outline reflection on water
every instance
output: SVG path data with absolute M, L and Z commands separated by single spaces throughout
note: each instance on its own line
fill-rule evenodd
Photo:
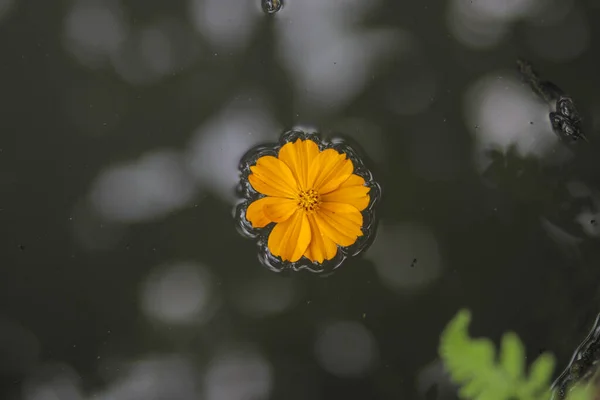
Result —
M 438 244 L 433 232 L 425 226 L 420 226 L 416 224 L 406 223 L 402 225 L 392 225 L 383 220 L 377 231 L 377 239 L 366 257 L 373 261 L 382 285 L 400 292 L 410 292 L 425 288 L 439 277 L 443 271 L 442 255 Z
M 220 51 L 222 55 L 243 50 L 251 39 L 254 32 L 263 16 L 258 4 L 252 1 L 239 2 L 235 0 L 188 0 L 188 15 L 195 29 Z M 218 52 L 213 54 L 218 57 Z
M 48 363 L 37 368 L 35 372 L 29 375 L 23 383 L 22 390 L 23 400 L 40 400 L 53 399 L 80 400 L 84 398 L 81 387 L 81 382 L 76 371 L 68 365 L 57 363 Z
M 102 67 L 118 52 L 119 48 L 125 40 L 128 28 L 124 19 L 123 11 L 119 3 L 114 1 L 104 2 L 76 2 L 66 17 L 63 36 L 64 46 L 83 64 L 91 68 L 97 68 Z
M 363 376 L 367 374 L 373 369 L 375 369 L 378 361 L 378 352 L 377 345 L 372 334 L 361 324 L 356 322 L 338 321 L 327 323 L 323 328 L 315 345 L 316 356 L 319 363 L 325 370 L 334 375 L 343 378 L 353 378 Z
M 175 400 L 191 400 L 199 397 L 200 388 L 197 377 L 199 373 L 189 359 L 175 354 L 150 355 L 142 359 L 130 362 L 121 362 L 111 366 L 122 372 L 110 384 L 105 390 L 95 393 L 89 396 L 93 399 L 105 400 L 118 399 L 143 400 L 158 400 L 167 398 Z M 79 398 L 58 397 L 67 400 L 76 400 Z
M 145 155 L 135 162 L 116 166 L 106 170 L 98 177 L 91 190 L 90 196 L 93 207 L 108 221 L 136 222 L 164 216 L 191 201 L 196 196 L 196 188 L 179 155 L 174 152 L 165 151 Z
M 526 39 L 535 53 L 547 59 L 558 61 L 565 61 L 573 59 L 580 55 L 589 45 L 590 35 L 589 23 L 583 16 L 580 9 L 573 0 L 514 0 L 501 2 L 493 0 L 482 0 L 478 1 L 464 0 L 452 0 L 448 8 L 447 19 L 448 28 L 460 43 L 476 50 L 484 50 L 500 45 L 508 36 L 517 22 L 524 20 L 528 22 L 526 26 Z
M 272 391 L 273 381 L 273 371 L 271 365 L 259 353 L 252 349 L 242 346 L 221 352 L 210 361 L 204 380 L 204 398 L 208 400 L 234 400 L 257 399 L 267 399 Z
M 217 301 L 214 296 L 213 280 L 206 268 L 189 263 L 175 263 L 168 266 L 164 266 L 152 273 L 144 284 L 141 295 L 141 302 L 142 308 L 147 317 L 170 326 L 185 324 L 199 325 L 209 320 L 216 310 Z
M 278 60 L 288 70 L 294 90 L 293 107 L 302 120 L 297 122 L 313 124 L 319 119 L 334 114 L 350 104 L 373 79 L 378 68 L 391 62 L 397 54 L 404 52 L 410 44 L 411 35 L 401 29 L 393 28 L 375 28 L 358 23 L 382 0 L 371 1 L 347 0 L 338 4 L 320 0 L 288 1 L 275 20 L 277 55 Z
M 480 152 L 477 156 L 478 162 L 485 162 L 482 158 L 488 149 L 497 147 L 506 152 L 510 146 L 514 146 L 520 156 L 526 156 L 532 154 L 539 158 L 547 158 L 552 159 L 560 157 L 561 150 L 560 146 L 548 123 L 548 106 L 536 98 L 529 87 L 523 85 L 515 74 L 496 72 L 486 75 L 470 85 L 466 93 L 465 102 L 466 118 L 469 130 L 475 138 L 477 147 Z
M 434 2 L 291 0 L 286 1 L 188 0 L 166 2 L 133 0 L 74 0 L 60 3 L 0 0 L 1 94 L 5 112 L 0 120 L 0 227 L 4 230 L 0 247 L 0 398 L 12 400 L 250 399 L 358 399 L 451 398 L 454 394 L 435 358 L 439 331 L 459 307 L 468 306 L 483 317 L 479 322 L 488 332 L 515 330 L 533 352 L 540 348 L 554 351 L 563 366 L 597 314 L 600 249 L 600 171 L 593 137 L 600 127 L 595 22 L 600 11 L 597 3 L 568 0 L 493 0 Z M 249 148 L 279 141 L 279 133 L 297 126 L 345 138 L 331 145 L 366 151 L 360 158 L 386 192 L 377 206 L 378 227 L 371 215 L 364 239 L 329 265 L 313 268 L 327 275 L 345 256 L 344 266 L 324 280 L 309 274 L 275 274 L 260 265 L 255 244 L 239 236 L 231 213 L 238 200 L 239 162 Z M 575 149 L 559 140 L 549 119 L 554 107 L 523 83 L 513 65 L 521 55 L 574 98 L 588 142 Z M 283 266 L 264 256 L 263 260 L 278 271 Z M 573 115 L 567 106 L 561 117 Z
M 237 201 L 235 190 L 239 177 L 239 161 L 249 148 L 268 141 L 277 139 L 277 133 L 281 126 L 274 119 L 272 110 L 264 99 L 264 94 L 257 90 L 245 90 L 240 93 L 218 113 L 206 121 L 193 132 L 184 155 L 185 161 L 189 171 L 196 180 L 199 186 L 205 188 L 228 203 L 233 204 Z

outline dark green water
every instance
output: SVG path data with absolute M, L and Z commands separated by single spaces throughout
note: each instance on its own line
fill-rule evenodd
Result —
M 503 331 L 513 330 L 524 340 L 530 358 L 547 349 L 558 357 L 557 376 L 590 329 L 599 310 L 600 220 L 599 106 L 598 7 L 594 1 L 514 1 L 499 9 L 494 2 L 320 1 L 288 1 L 280 11 L 269 16 L 253 1 L 159 1 L 155 0 L 67 1 L 0 0 L 0 96 L 3 110 L 0 125 L 0 384 L 7 399 L 134 399 L 386 399 L 452 398 L 451 389 L 443 383 L 436 394 L 428 384 L 445 381 L 436 366 L 439 332 L 461 306 L 473 309 L 473 334 L 499 338 Z M 295 127 L 342 133 L 366 154 L 365 161 L 384 190 L 378 209 L 379 229 L 373 246 L 325 278 L 309 273 L 275 274 L 258 263 L 256 245 L 238 234 L 232 212 L 239 159 L 247 149 Z M 589 143 L 574 147 L 560 142 L 550 128 L 550 107 L 519 79 L 515 64 L 519 57 L 527 58 L 542 75 L 573 97 L 580 110 Z

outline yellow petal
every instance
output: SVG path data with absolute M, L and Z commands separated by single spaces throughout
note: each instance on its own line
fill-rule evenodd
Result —
M 298 210 L 289 218 L 285 221 L 277 224 L 273 229 L 268 238 L 268 247 L 272 254 L 280 257 L 285 261 L 289 261 L 294 262 L 300 259 L 305 252 L 311 240 L 311 232 L 309 223 L 305 212 Z
M 338 188 L 343 182 L 347 180 L 352 173 L 354 168 L 351 159 L 345 159 L 345 160 L 333 168 L 331 174 L 320 183 L 317 187 L 318 192 L 322 194 L 326 194 Z
M 352 222 L 352 226 L 356 225 L 356 228 L 354 232 L 357 236 L 361 236 L 363 231 L 359 230 L 363 223 L 363 216 L 354 206 L 344 203 L 327 202 L 320 205 L 320 211 L 327 215 L 331 215 L 334 219 L 338 220 L 343 224 L 347 221 Z
M 313 214 L 309 214 L 308 219 L 311 231 L 311 241 L 304 255 L 306 257 L 310 260 L 321 263 L 325 260 L 330 260 L 336 256 L 338 249 L 337 245 L 329 237 L 322 233 L 316 220 Z
M 320 231 L 334 242 L 339 245 L 344 247 L 352 245 L 356 240 L 356 238 L 349 236 L 343 232 L 339 231 L 328 222 L 320 213 L 315 213 L 314 217 L 319 227 Z
M 365 182 L 363 178 L 357 175 L 353 174 L 343 183 L 336 189 L 328 193 L 321 196 L 321 200 L 324 202 L 336 202 L 349 204 L 355 207 L 360 211 L 364 210 L 368 205 L 370 201 L 370 196 L 368 195 L 370 188 L 364 185 Z
M 305 257 L 311 261 L 316 261 L 313 258 L 312 253 L 311 255 L 310 244 L 308 248 L 307 246 L 307 249 L 304 254 L 304 258 Z
M 251 223 L 254 228 L 261 228 L 267 225 L 272 222 L 278 222 L 273 219 L 265 213 L 265 207 L 269 205 L 273 205 L 274 206 L 283 202 L 287 202 L 291 200 L 285 198 L 275 197 L 263 197 L 251 203 L 248 207 L 246 211 L 246 219 Z
M 342 246 L 349 246 L 353 244 L 359 236 L 363 235 L 361 228 L 363 221 L 362 214 L 353 206 L 343 203 L 339 203 L 327 202 L 320 205 L 319 211 L 315 214 L 315 218 L 322 232 L 336 243 Z
M 280 160 L 272 156 L 263 156 L 257 160 L 256 165 L 250 167 L 252 172 L 248 177 L 253 188 L 259 192 L 269 196 L 293 198 L 299 192 L 297 183 L 292 173 L 287 165 Z
M 309 187 L 315 189 L 321 194 L 327 193 L 339 187 L 341 183 L 347 180 L 353 171 L 353 165 L 351 160 L 347 159 L 345 154 L 341 154 L 333 149 L 326 149 L 318 155 L 310 165 L 308 179 L 307 183 Z
M 263 210 L 265 214 L 271 221 L 279 223 L 284 221 L 291 217 L 294 212 L 298 209 L 297 200 L 278 198 L 281 200 L 276 202 L 271 202 L 265 205 Z
M 289 167 L 299 184 L 302 190 L 308 190 L 307 183 L 308 173 L 309 167 L 313 161 L 319 154 L 319 149 L 316 143 L 311 140 L 305 140 L 297 139 L 296 141 L 287 143 L 280 149 L 278 157 L 282 161 Z
M 352 186 L 364 186 L 366 182 L 365 181 L 361 176 L 354 174 L 353 174 L 349 176 L 347 180 L 343 182 L 340 186 L 340 188 Z

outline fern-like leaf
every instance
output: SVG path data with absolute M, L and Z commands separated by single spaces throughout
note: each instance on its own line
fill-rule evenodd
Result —
M 496 359 L 495 347 L 489 339 L 474 339 L 469 336 L 468 329 L 471 318 L 470 312 L 466 310 L 461 310 L 448 325 L 442 334 L 440 344 L 439 352 L 442 359 L 452 380 L 462 386 L 459 392 L 460 398 L 476 400 L 503 400 L 512 399 L 529 400 L 548 399 L 551 374 L 554 368 L 554 357 L 549 354 L 543 354 L 533 363 L 528 378 L 525 373 L 525 351 L 522 343 L 515 333 L 506 333 L 502 339 L 499 360 Z

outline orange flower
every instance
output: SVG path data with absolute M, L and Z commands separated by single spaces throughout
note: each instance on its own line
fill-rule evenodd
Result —
M 280 150 L 277 158 L 272 156 L 261 156 L 251 170 L 248 180 L 254 189 L 265 196 L 251 203 L 248 207 L 246 217 L 254 228 L 262 228 L 271 223 L 276 223 L 269 236 L 267 245 L 271 253 L 285 261 L 296 262 L 303 256 L 313 262 L 321 262 L 334 258 L 338 250 L 338 245 L 345 247 L 352 245 L 362 234 L 363 217 L 361 213 L 370 203 L 369 190 L 363 178 L 353 173 L 354 167 L 351 160 L 344 154 L 332 149 L 320 151 L 316 143 L 310 140 L 297 140 L 284 145 Z

